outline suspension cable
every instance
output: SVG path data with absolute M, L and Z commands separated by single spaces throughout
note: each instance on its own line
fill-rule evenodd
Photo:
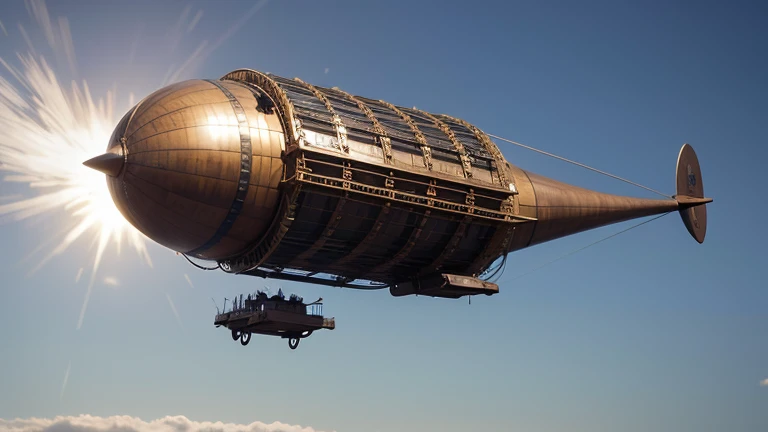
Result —
M 674 198 L 671 196 L 663 193 L 656 190 L 640 184 L 612 174 L 597 169 L 575 161 L 532 147 L 525 145 L 521 143 L 498 136 L 491 134 L 485 133 L 490 137 L 527 149 L 566 162 L 576 165 L 621 181 L 641 188 L 662 196 L 666 198 Z
M 510 280 L 513 281 L 522 278 L 535 272 L 554 263 L 584 250 L 599 243 L 627 232 L 633 229 L 656 220 L 665 216 L 673 212 L 668 212 L 644 221 L 610 235 L 567 253 L 557 258 L 530 270 Z
M 195 263 L 185 254 L 184 253 L 180 253 L 181 255 L 185 257 L 188 262 L 199 269 L 206 270 L 216 270 L 220 268 L 220 264 L 214 267 L 205 267 Z

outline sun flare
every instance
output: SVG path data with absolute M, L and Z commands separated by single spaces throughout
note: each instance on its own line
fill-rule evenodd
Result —
M 58 228 L 57 234 L 35 248 L 30 273 L 36 272 L 50 260 L 78 242 L 95 247 L 88 285 L 77 326 L 81 327 L 100 264 L 107 250 L 114 250 L 119 254 L 124 245 L 131 249 L 151 268 L 152 263 L 146 248 L 147 238 L 125 220 L 113 203 L 104 174 L 84 166 L 83 162 L 104 153 L 116 122 L 114 112 L 123 113 L 136 104 L 133 93 L 127 92 L 127 105 L 117 104 L 115 92 L 107 92 L 102 98 L 93 98 L 86 80 L 69 82 L 64 76 L 78 77 L 78 68 L 69 20 L 65 16 L 52 17 L 44 0 L 26 0 L 26 4 L 32 23 L 39 31 L 38 35 L 27 30 L 22 22 L 17 23 L 18 32 L 27 47 L 16 51 L 15 57 L 0 57 L 0 224 L 32 219 L 44 220 L 46 225 Z M 192 5 L 185 6 L 162 40 L 153 39 L 153 51 L 164 50 L 170 65 L 160 87 L 182 79 L 241 28 L 267 2 L 263 0 L 256 3 L 230 27 L 211 43 L 192 37 L 191 33 L 203 15 L 202 10 L 194 11 Z M 232 132 L 231 123 L 237 132 L 237 119 L 216 119 L 212 123 L 213 140 Z M 53 68 L 35 47 L 32 40 L 45 40 L 49 57 L 55 60 Z M 141 35 L 132 43 L 127 65 L 132 64 Z M 165 66 L 158 63 L 155 71 L 142 70 L 150 76 L 161 76 Z M 182 47 L 182 41 L 191 41 L 198 46 L 190 54 Z M 75 284 L 90 270 L 78 266 Z M 9 37 L 7 29 L 0 23 L 4 36 Z
M 103 174 L 85 167 L 82 162 L 104 151 L 114 125 L 114 95 L 108 91 L 105 99 L 93 100 L 86 82 L 80 87 L 74 82 L 69 90 L 61 86 L 54 71 L 43 58 L 30 55 L 18 55 L 21 67 L 17 68 L 0 58 L 1 63 L 16 81 L 17 86 L 0 76 L 0 171 L 4 172 L 3 182 L 21 184 L 25 190 L 20 196 L 0 203 L 0 221 L 18 221 L 34 217 L 44 217 L 61 220 L 58 216 L 64 213 L 69 221 L 77 221 L 72 228 L 62 227 L 57 244 L 32 267 L 33 273 L 53 257 L 63 252 L 81 238 L 90 236 L 97 245 L 88 290 L 78 324 L 79 329 L 95 277 L 106 248 L 113 243 L 119 251 L 124 240 L 151 267 L 151 261 L 146 249 L 146 238 L 127 222 L 114 205 Z

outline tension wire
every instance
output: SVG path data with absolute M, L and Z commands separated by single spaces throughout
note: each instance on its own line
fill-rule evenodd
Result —
M 204 270 L 216 270 L 220 268 L 220 264 L 215 267 L 205 267 L 195 263 L 185 254 L 181 252 L 181 255 L 185 257 L 187 261 L 197 268 Z
M 629 231 L 640 226 L 658 219 L 673 212 L 667 212 L 650 219 L 644 221 L 610 235 L 567 253 L 555 259 L 537 267 L 510 280 L 513 281 L 522 278 L 556 262 L 582 251 L 590 247 L 609 239 Z
M 640 184 L 589 166 L 548 152 L 531 147 L 515 141 L 491 134 L 485 133 L 490 137 L 539 153 L 562 161 L 567 162 L 598 173 L 644 189 L 667 198 L 673 198 L 673 197 L 648 187 Z

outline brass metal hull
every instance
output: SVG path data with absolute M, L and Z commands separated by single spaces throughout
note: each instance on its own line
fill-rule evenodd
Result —
M 150 238 L 169 248 L 202 258 L 215 259 L 236 255 L 261 237 L 273 218 L 279 198 L 278 188 L 283 174 L 281 154 L 286 144 L 282 126 L 276 115 L 265 113 L 253 93 L 244 85 L 233 82 L 209 82 L 201 80 L 191 80 L 172 85 L 153 93 L 128 112 L 115 129 L 109 148 L 120 147 L 125 156 L 124 167 L 117 176 L 108 176 L 107 181 L 115 203 L 128 221 Z
M 227 272 L 365 288 L 361 280 L 393 285 L 441 274 L 478 276 L 498 258 L 511 251 L 608 224 L 680 209 L 678 200 L 649 200 L 602 194 L 529 173 L 507 162 L 495 144 L 482 131 L 460 119 L 419 111 L 271 75 L 245 69 L 232 72 L 217 81 L 190 80 L 159 90 L 142 101 L 119 122 L 105 155 L 88 165 L 107 173 L 110 190 L 118 208 L 133 225 L 163 246 L 200 258 L 217 260 Z
M 527 178 L 530 182 L 535 204 L 536 220 L 529 236 L 523 236 L 511 249 L 518 249 L 599 227 L 632 219 L 674 211 L 678 210 L 678 202 L 673 199 L 641 199 L 600 193 L 567 184 L 536 174 L 525 172 Z

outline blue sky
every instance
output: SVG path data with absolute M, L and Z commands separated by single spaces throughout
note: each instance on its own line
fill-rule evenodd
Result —
M 692 143 L 701 161 L 706 195 L 711 196 L 707 238 L 702 246 L 691 239 L 677 215 L 669 215 L 520 278 L 529 270 L 632 224 L 613 225 L 511 254 L 497 296 L 462 300 L 391 297 L 388 292 L 367 292 L 270 281 L 266 285 L 312 298 L 324 297 L 326 315 L 336 316 L 337 329 L 316 333 L 291 352 L 284 340 L 258 337 L 245 349 L 212 325 L 215 300 L 264 287 L 264 280 L 197 270 L 169 250 L 150 243 L 151 269 L 131 249 L 108 247 L 81 330 L 75 330 L 88 281 L 75 282 L 78 270 L 93 263 L 94 244 L 81 240 L 30 276 L 28 255 L 68 223 L 62 214 L 0 224 L 0 261 L 4 262 L 0 292 L 0 418 L 122 414 L 150 419 L 179 414 L 196 421 L 281 422 L 337 431 L 509 430 L 530 431 L 768 431 L 768 361 L 768 293 L 765 280 L 766 203 L 759 194 L 767 157 L 768 101 L 768 6 L 760 2 L 586 2 L 268 1 L 222 41 L 252 6 L 245 2 L 142 2 L 50 2 L 49 15 L 68 17 L 77 58 L 77 75 L 62 67 L 62 77 L 86 79 L 94 96 L 116 86 L 124 112 L 129 91 L 139 98 L 160 87 L 171 64 L 178 68 L 205 40 L 216 49 L 178 74 L 178 78 L 217 78 L 236 68 L 252 68 L 399 104 L 461 117 L 483 129 L 602 169 L 673 194 L 674 166 L 681 144 Z M 531 171 L 599 191 L 645 197 L 647 192 L 527 151 L 499 144 L 508 161 Z M 0 34 L 0 57 L 12 61 L 27 48 L 16 24 L 21 21 L 41 54 L 53 57 L 21 1 L 1 5 L 0 17 L 9 35 Z M 167 35 L 189 4 L 188 22 L 202 9 L 200 21 L 173 46 Z M 0 181 L 0 197 L 35 192 Z M 117 286 L 100 282 L 115 277 Z

